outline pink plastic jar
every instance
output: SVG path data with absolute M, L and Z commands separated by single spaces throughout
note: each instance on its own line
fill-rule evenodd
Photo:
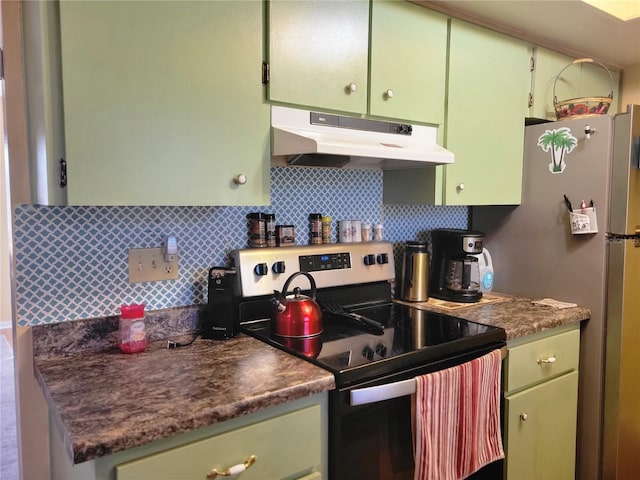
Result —
M 121 315 L 119 323 L 118 341 L 120 350 L 124 353 L 134 353 L 141 352 L 145 350 L 148 342 L 146 336 L 144 316 L 145 304 L 132 304 L 130 305 L 123 305 L 120 307 Z

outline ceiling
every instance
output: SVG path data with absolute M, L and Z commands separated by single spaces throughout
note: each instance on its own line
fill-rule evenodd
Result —
M 538 45 L 559 51 L 575 58 L 589 57 L 615 68 L 622 68 L 640 65 L 640 17 L 624 22 L 599 10 L 579 0 L 452 0 L 435 1 L 417 0 L 415 2 L 465 20 L 469 20 L 529 41 Z M 640 0 L 624 0 L 635 3 Z

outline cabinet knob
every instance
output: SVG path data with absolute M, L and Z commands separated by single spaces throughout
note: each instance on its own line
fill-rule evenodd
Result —
M 385 97 L 388 98 L 393 98 L 394 94 L 393 90 L 392 89 L 388 89 L 385 93 Z
M 239 474 L 247 470 L 258 458 L 254 455 L 250 455 L 245 462 L 238 464 L 232 466 L 224 470 L 220 471 L 215 468 L 211 470 L 211 471 L 207 476 L 208 479 L 213 479 L 219 476 L 234 476 Z
M 465 189 L 465 184 L 463 183 L 459 183 L 456 188 L 457 188 L 458 191 L 461 191 Z
M 242 174 L 238 174 L 234 179 L 234 183 L 239 184 L 237 185 L 242 185 L 246 184 L 247 180 L 247 179 L 246 175 Z
M 545 358 L 541 359 L 537 359 L 537 361 L 538 365 L 549 364 L 555 363 L 557 359 L 556 359 L 555 355 L 552 355 L 552 356 Z
M 520 415 L 520 420 L 524 422 L 525 421 L 528 419 L 528 414 L 526 412 L 522 412 Z
M 347 91 L 350 93 L 355 93 L 357 90 L 357 86 L 355 83 L 351 82 L 347 87 Z

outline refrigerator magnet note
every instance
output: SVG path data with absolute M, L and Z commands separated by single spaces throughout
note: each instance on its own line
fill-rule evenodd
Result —
M 570 217 L 571 234 L 578 234 L 597 233 L 598 231 L 595 207 L 589 207 L 585 208 L 577 209 L 569 213 Z
M 565 156 L 574 150 L 578 143 L 577 139 L 571 134 L 571 130 L 567 127 L 550 130 L 546 130 L 538 139 L 537 145 L 545 152 L 551 154 L 551 163 L 549 163 L 549 171 L 553 174 L 558 174 L 563 172 L 566 167 Z

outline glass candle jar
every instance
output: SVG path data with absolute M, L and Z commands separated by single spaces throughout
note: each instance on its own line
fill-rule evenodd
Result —
M 120 350 L 124 353 L 135 353 L 145 351 L 147 344 L 144 316 L 145 304 L 132 304 L 130 305 L 122 305 L 120 308 L 121 314 L 119 323 L 118 342 Z

